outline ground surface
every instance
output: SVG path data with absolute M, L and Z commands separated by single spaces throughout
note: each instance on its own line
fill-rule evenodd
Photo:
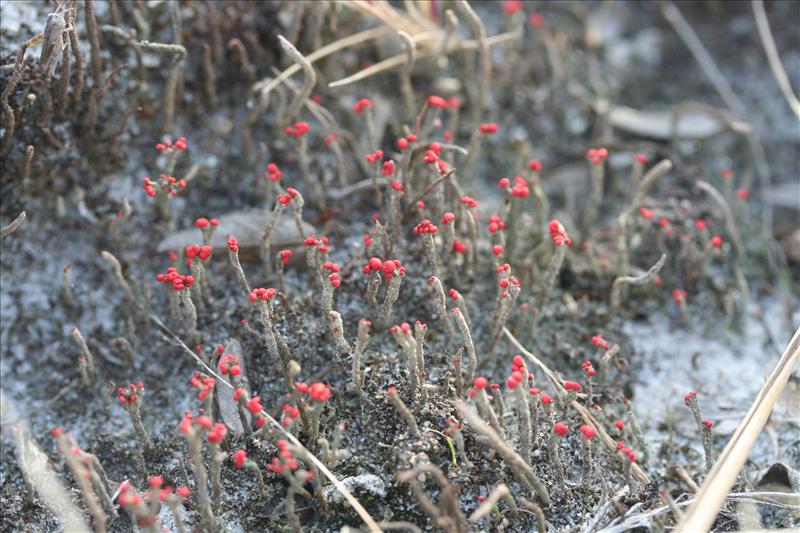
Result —
M 589 339 L 599 332 L 621 349 L 616 365 L 595 389 L 598 421 L 613 436 L 634 444 L 629 423 L 623 436 L 612 423 L 625 417 L 625 397 L 643 427 L 648 451 L 637 446 L 641 466 L 653 483 L 625 486 L 619 456 L 611 451 L 595 454 L 607 488 L 581 483 L 580 415 L 571 408 L 563 418 L 572 431 L 559 445 L 573 490 L 559 491 L 544 437 L 533 452 L 532 466 L 554 495 L 544 515 L 551 529 L 610 527 L 626 523 L 649 529 L 675 524 L 667 509 L 639 524 L 637 514 L 662 507 L 658 488 L 684 502 L 688 489 L 672 472 L 679 464 L 699 483 L 703 474 L 703 449 L 682 395 L 697 389 L 706 418 L 713 420 L 716 451 L 721 450 L 798 324 L 798 202 L 790 199 L 799 179 L 800 131 L 770 73 L 747 2 L 712 2 L 679 4 L 748 111 L 745 117 L 763 142 L 770 179 L 756 171 L 746 136 L 723 129 L 703 139 L 669 140 L 610 126 L 598 111 L 599 100 L 642 110 L 666 112 L 687 101 L 721 108 L 725 106 L 655 3 L 525 5 L 526 17 L 538 9 L 546 21 L 541 28 L 525 23 L 522 38 L 492 46 L 493 76 L 482 122 L 497 121 L 498 134 L 485 139 L 471 169 L 461 156 L 449 157 L 466 192 L 479 200 L 480 239 L 474 277 L 453 269 L 444 286 L 460 289 L 469 304 L 482 375 L 504 384 L 516 349 L 504 338 L 493 353 L 485 353 L 497 291 L 486 218 L 504 209 L 497 179 L 524 173 L 532 156 L 543 161 L 541 180 L 552 210 L 576 239 L 537 329 L 530 328 L 534 298 L 553 250 L 545 227 L 534 224 L 535 208 L 526 208 L 526 236 L 511 264 L 524 289 L 507 325 L 521 342 L 564 378 L 585 383 L 580 363 L 600 355 Z M 328 210 L 316 209 L 311 182 L 302 178 L 294 141 L 278 125 L 291 93 L 277 94 L 247 130 L 248 114 L 258 101 L 251 84 L 289 66 L 275 35 L 287 35 L 303 53 L 382 22 L 352 9 L 302 11 L 303 25 L 292 26 L 299 8 L 273 3 L 187 4 L 180 9 L 180 38 L 187 51 L 171 137 L 186 136 L 190 146 L 175 168 L 178 178 L 200 165 L 184 193 L 170 201 L 171 223 L 161 222 L 141 186 L 143 176 L 157 176 L 166 161 L 152 147 L 163 138 L 163 90 L 168 72 L 155 54 L 144 51 L 140 78 L 135 51 L 104 30 L 100 35 L 104 77 L 122 65 L 98 103 L 96 125 L 89 129 L 90 102 L 96 93 L 83 6 L 79 4 L 76 24 L 84 61 L 84 91 L 77 95 L 74 69 L 62 108 L 59 67 L 51 79 L 39 71 L 40 44 L 26 51 L 33 59 L 8 99 L 17 119 L 11 138 L 4 110 L 0 220 L 4 226 L 24 208 L 29 216 L 18 231 L 2 239 L 0 310 L 0 372 L 6 405 L 13 404 L 19 417 L 4 416 L 0 484 L 4 531 L 58 531 L 59 524 L 41 497 L 28 496 L 13 444 L 13 431 L 25 426 L 69 487 L 75 485 L 47 432 L 58 425 L 100 460 L 113 484 L 127 479 L 142 488 L 150 474 L 193 487 L 186 442 L 176 428 L 185 411 L 201 407 L 188 381 L 198 366 L 144 314 L 132 308 L 99 252 L 109 250 L 118 258 L 139 299 L 193 348 L 181 325 L 170 322 L 166 289 L 153 280 L 171 264 L 158 244 L 201 217 L 219 217 L 246 208 L 258 209 L 255 239 L 242 239 L 242 258 L 251 286 L 274 286 L 257 259 L 260 229 L 276 199 L 262 175 L 266 162 L 278 162 L 286 185 L 298 187 L 306 197 L 305 220 L 331 239 L 331 259 L 343 267 L 333 307 L 342 314 L 346 338 L 353 343 L 359 318 L 370 317 L 362 268 L 369 255 L 383 255 L 377 236 L 369 254 L 361 241 L 377 211 L 386 221 L 389 209 L 376 205 L 371 186 L 343 197 L 337 189 L 370 178 L 360 160 L 370 150 L 362 118 L 351 111 L 358 97 L 373 98 L 383 151 L 394 158 L 394 140 L 403 135 L 402 102 L 396 69 L 338 89 L 325 85 L 402 50 L 393 36 L 345 50 L 317 63 L 319 80 L 314 92 L 340 125 L 346 172 L 340 177 L 334 153 L 323 143 L 330 131 L 305 109 L 297 119 L 310 121 L 311 172 L 328 193 Z M 319 294 L 309 288 L 302 243 L 293 243 L 294 259 L 286 268 L 287 295 L 276 308 L 276 326 L 302 369 L 298 379 L 327 382 L 335 393 L 322 414 L 323 434 L 331 441 L 337 423 L 346 422 L 340 463 L 332 470 L 339 479 L 370 479 L 370 488 L 354 487 L 354 494 L 376 520 L 407 521 L 425 530 L 434 527 L 407 484 L 397 481 L 396 474 L 419 462 L 433 462 L 458 489 L 458 505 L 467 517 L 499 482 L 506 483 L 514 496 L 531 498 L 499 457 L 482 446 L 468 426 L 463 429 L 468 454 L 454 462 L 442 431 L 455 413 L 447 385 L 461 337 L 446 336 L 427 279 L 431 274 L 420 238 L 409 231 L 424 215 L 437 222 L 443 211 L 411 212 L 393 252 L 408 270 L 390 322 L 427 322 L 426 365 L 432 398 L 412 405 L 423 434 L 418 440 L 386 400 L 386 387 L 395 383 L 409 404 L 405 357 L 388 331 L 375 331 L 364 355 L 365 383 L 362 397 L 348 391 L 351 358 L 338 352 L 318 309 Z M 286 394 L 280 364 L 269 357 L 258 325 L 258 313 L 238 288 L 223 246 L 211 258 L 212 302 L 199 316 L 200 344 L 210 358 L 216 344 L 238 341 L 251 392 L 260 394 L 267 411 L 278 416 Z M 675 239 L 637 220 L 630 264 L 644 270 L 667 252 L 661 284 L 632 289 L 620 314 L 608 319 L 608 294 L 615 275 L 615 219 L 629 201 L 630 162 L 634 152 L 672 160 L 675 168 L 650 191 L 644 204 L 670 220 Z M 220 526 L 236 532 L 286 529 L 286 482 L 268 474 L 266 498 L 253 498 L 254 477 L 224 461 Z M 737 492 L 756 491 L 770 465 L 800 468 L 796 375 L 755 449 Z M 470 117 L 478 77 L 463 70 L 471 52 L 458 52 L 439 66 L 420 58 L 412 79 L 418 106 L 431 94 L 455 95 L 465 102 L 453 143 L 467 146 L 475 124 Z M 28 2 L 2 3 L 2 90 L 7 88 L 21 43 L 42 31 L 53 5 Z M 119 4 L 116 16 L 105 2 L 95 2 L 98 25 L 113 24 L 153 42 L 174 42 L 169 3 Z M 768 3 L 767 11 L 792 87 L 800 87 L 800 7 L 790 2 Z M 790 506 L 729 503 L 715 527 L 727 530 L 760 523 L 770 527 L 798 527 L 797 500 L 787 500 Z M 609 146 L 608 179 L 601 214 L 590 235 L 577 238 L 588 189 L 586 148 Z M 721 211 L 693 183 L 703 178 L 725 192 L 721 170 L 733 168 L 732 188 L 749 187 L 747 203 L 730 196 L 745 252 L 736 261 Z M 156 445 L 142 469 L 132 424 L 107 383 L 126 384 L 138 380 L 147 386 L 140 414 Z M 357 514 L 330 491 L 331 510 L 321 514 L 314 499 L 297 498 L 297 513 L 305 529 L 327 531 L 362 524 Z M 696 262 L 682 254 L 698 217 L 727 242 L 705 279 L 697 279 Z M 77 348 L 69 334 L 75 325 L 84 333 L 97 360 L 100 377 L 89 388 L 81 384 Z M 244 448 L 263 467 L 276 453 L 274 438 L 254 439 L 230 433 L 224 449 Z M 514 519 L 502 503 L 499 513 L 474 526 L 485 530 L 536 531 L 531 514 Z M 510 30 L 516 24 L 496 3 L 481 3 L 477 9 L 491 36 Z M 750 285 L 746 307 L 729 321 L 724 299 L 743 300 L 735 288 L 737 267 Z M 252 77 L 225 43 L 241 38 L 254 66 Z M 203 44 L 211 44 L 215 97 L 212 104 L 203 66 Z M 678 287 L 689 290 L 687 324 L 670 295 Z M 516 444 L 517 426 L 509 404 L 504 422 L 511 444 Z M 127 337 L 137 353 L 132 364 L 113 341 Z M 535 384 L 553 395 L 557 391 L 534 366 Z M 601 267 L 596 271 L 581 241 L 592 241 Z M 769 489 L 797 493 L 800 487 L 778 479 Z M 36 146 L 29 173 L 24 175 L 25 146 Z M 110 530 L 131 531 L 129 519 L 111 521 Z M 197 524 L 196 502 L 187 502 L 187 521 Z M 129 220 L 119 223 L 125 198 L 133 207 Z M 64 268 L 68 265 L 72 299 L 64 296 Z M 425 490 L 437 502 L 440 492 L 428 481 Z M 765 209 L 773 215 L 772 229 L 764 229 Z M 423 141 L 443 140 L 437 129 Z M 162 512 L 161 524 L 172 528 L 170 516 Z M 460 39 L 471 35 L 462 20 Z M 442 201 L 456 210 L 453 194 Z M 69 495 L 83 509 L 75 489 Z

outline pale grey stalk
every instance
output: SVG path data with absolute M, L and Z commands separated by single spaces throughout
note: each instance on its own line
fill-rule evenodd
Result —
M 691 411 L 700 432 L 705 456 L 705 465 L 706 473 L 710 471 L 714 463 L 713 438 L 711 428 L 706 425 L 697 398 L 695 394 L 692 394 L 685 399 L 685 402 Z
M 566 487 L 564 467 L 560 457 L 558 444 L 560 437 L 554 430 L 548 441 L 548 447 L 551 460 L 555 470 L 556 478 L 563 493 Z
M 474 379 L 474 374 L 478 363 L 474 345 L 469 326 L 468 325 L 460 308 L 456 307 L 451 311 L 455 319 L 456 324 L 464 339 L 464 345 L 467 351 L 468 359 L 466 378 L 466 383 L 472 383 Z
M 617 216 L 618 226 L 617 240 L 618 258 L 618 268 L 622 276 L 627 273 L 629 257 L 628 258 L 627 226 L 628 220 L 641 206 L 647 193 L 658 178 L 664 175 L 673 168 L 672 161 L 665 159 L 654 166 L 636 183 L 634 195 L 629 205 Z
M 427 326 L 418 321 L 415 324 L 415 357 L 417 365 L 417 371 L 421 380 L 420 389 L 422 396 L 423 406 L 427 401 L 427 392 L 424 384 L 426 374 L 424 356 L 424 342 L 427 331 Z
M 389 285 L 386 292 L 382 309 L 381 323 L 384 328 L 389 324 L 392 307 L 396 300 L 398 299 L 402 280 L 399 269 L 395 269 L 394 274 L 391 280 L 389 280 Z
M 304 75 L 304 82 L 300 91 L 295 97 L 289 109 L 281 119 L 281 124 L 285 125 L 298 113 L 305 102 L 310 97 L 317 80 L 316 73 L 310 62 L 298 51 L 294 45 L 281 35 L 278 36 L 280 45 L 286 54 L 296 63 L 302 68 Z
M 77 345 L 81 353 L 85 358 L 88 372 L 92 378 L 97 377 L 97 369 L 96 369 L 94 357 L 80 331 L 77 327 L 73 327 L 71 333 L 73 340 Z
M 528 402 L 528 392 L 526 389 L 528 381 L 528 373 L 526 369 L 523 369 L 523 376 L 519 383 L 514 387 L 515 399 L 515 409 L 517 414 L 520 439 L 520 454 L 527 463 L 530 463 L 530 458 L 532 443 L 532 430 L 530 414 L 530 410 Z
M 373 271 L 369 273 L 367 289 L 367 298 L 371 311 L 373 315 L 377 314 L 377 309 L 378 305 L 377 300 L 378 291 L 381 284 L 381 274 L 377 271 Z
M 336 311 L 330 310 L 328 316 L 333 324 L 331 329 L 337 349 L 338 353 L 351 353 L 351 348 L 345 339 L 343 330 L 343 326 L 341 314 Z
M 534 316 L 534 323 L 538 322 L 544 314 L 544 308 L 548 301 L 556 280 L 566 256 L 567 245 L 563 244 L 559 246 L 555 246 L 555 250 L 547 269 L 539 298 L 539 313 Z
M 487 32 L 481 20 L 466 0 L 456 0 L 456 7 L 467 22 L 473 35 L 478 42 L 478 59 L 479 69 L 478 92 L 473 110 L 473 122 L 476 126 L 480 121 L 485 105 L 486 96 L 488 95 L 492 69 L 489 45 L 487 38 Z
M 416 47 L 414 42 L 409 34 L 401 30 L 397 32 L 402 42 L 406 55 L 406 60 L 400 75 L 401 88 L 404 104 L 404 114 L 406 121 L 411 122 L 414 118 L 416 108 L 414 92 L 411 80 L 411 74 L 414 68 L 416 60 Z
M 229 249 L 229 259 L 234 271 L 236 279 L 242 290 L 245 294 L 249 294 L 251 289 L 248 283 L 244 272 L 241 265 L 239 258 L 238 251 L 235 252 Z M 282 290 L 281 292 L 286 292 Z
M 475 402 L 479 412 L 484 419 L 488 421 L 489 425 L 502 437 L 503 433 L 496 414 L 489 401 L 488 396 L 484 388 L 478 388 L 474 397 Z
M 432 270 L 433 271 L 433 275 L 440 278 L 441 276 L 438 264 L 435 242 L 434 234 L 430 233 L 425 233 L 423 236 L 425 246 L 426 254 Z
M 272 273 L 268 272 L 271 265 L 271 243 L 270 241 L 272 232 L 279 218 L 285 210 L 287 206 L 277 201 L 270 217 L 267 221 L 262 232 L 262 238 L 261 255 L 262 261 L 265 265 L 267 278 Z
M 183 290 L 179 291 L 183 306 L 184 315 L 183 316 L 184 322 L 188 335 L 194 339 L 199 338 L 199 333 L 197 329 L 197 312 L 188 289 L 184 288 Z
M 621 276 L 616 278 L 613 283 L 610 298 L 610 314 L 612 315 L 616 313 L 620 307 L 621 301 L 621 290 L 623 284 L 642 285 L 654 280 L 666 261 L 666 254 L 662 254 L 661 258 L 646 272 L 639 276 Z
M 494 327 L 492 336 L 486 350 L 487 354 L 493 353 L 508 318 L 513 310 L 517 298 L 521 290 L 520 287 L 512 282 L 507 289 L 507 294 L 505 298 L 501 298 L 499 307 L 496 314 Z
M 420 435 L 416 419 L 408 408 L 398 396 L 396 388 L 390 387 L 388 391 L 388 398 L 390 402 L 406 421 L 413 436 L 418 438 Z
M 353 353 L 352 372 L 352 382 L 357 392 L 361 393 L 364 378 L 361 369 L 361 357 L 370 339 L 369 331 L 370 327 L 370 322 L 364 318 L 359 321 L 357 337 Z
M 633 411 L 629 408 L 627 412 L 627 420 L 637 444 L 637 446 L 642 452 L 642 456 L 645 463 L 649 455 L 649 448 L 645 439 L 644 434 L 636 416 Z
M 435 276 L 429 278 L 429 284 L 433 287 L 436 297 L 436 302 L 437 312 L 441 321 L 445 324 L 445 328 L 449 339 L 453 339 L 454 332 L 452 322 L 451 322 L 447 308 L 446 298 L 443 286 L 440 279 Z
M 208 479 L 206 469 L 203 461 L 202 446 L 202 442 L 200 434 L 194 428 L 185 436 L 189 442 L 191 451 L 191 465 L 195 480 L 195 494 L 197 495 L 201 520 L 205 527 L 211 528 L 214 522 L 214 517 L 211 506 L 208 490 Z

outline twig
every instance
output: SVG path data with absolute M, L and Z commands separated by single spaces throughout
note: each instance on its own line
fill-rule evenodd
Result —
M 412 209 L 416 207 L 418 203 L 422 199 L 440 184 L 452 176 L 456 170 L 455 168 L 451 168 L 447 173 L 441 175 L 434 180 L 418 195 L 412 200 L 414 201 L 408 203 L 404 212 L 403 217 L 405 219 L 411 214 Z
M 23 46 L 19 53 L 17 60 L 14 67 L 14 71 L 10 77 L 5 88 L 0 96 L 0 105 L 2 105 L 3 112 L 7 115 L 7 122 L 5 126 L 5 132 L 2 138 L 2 148 L 0 151 L 3 155 L 7 154 L 11 146 L 11 140 L 13 136 L 16 124 L 16 119 L 14 111 L 8 102 L 9 97 L 16 87 L 19 82 L 30 59 L 25 57 L 25 52 L 27 48 Z
M 402 30 L 397 33 L 403 44 L 406 54 L 406 62 L 400 76 L 401 86 L 401 90 L 403 95 L 405 111 L 404 115 L 408 121 L 413 119 L 415 107 L 413 87 L 411 80 L 411 74 L 416 62 L 416 47 L 414 42 L 410 35 Z
M 478 44 L 478 58 L 479 70 L 478 93 L 473 109 L 473 123 L 478 124 L 482 115 L 491 79 L 491 60 L 489 46 L 486 29 L 481 20 L 466 0 L 456 0 L 456 7 L 466 20 Z
M 4 227 L 0 228 L 0 238 L 4 237 L 16 231 L 26 218 L 26 212 L 22 211 L 11 223 Z
M 301 54 L 292 43 L 279 34 L 278 39 L 285 53 L 297 64 L 302 68 L 305 76 L 304 84 L 292 102 L 289 109 L 281 119 L 281 123 L 285 125 L 297 114 L 307 99 L 310 97 L 317 80 L 316 73 L 310 61 Z
M 612 285 L 610 300 L 610 314 L 614 314 L 618 310 L 621 303 L 621 290 L 623 284 L 642 285 L 652 281 L 660 271 L 666 260 L 666 254 L 662 254 L 661 258 L 644 274 L 637 276 L 620 276 L 615 279 Z
M 93 0 L 85 0 L 85 8 L 86 28 L 90 43 L 91 54 L 91 67 L 94 80 L 94 84 L 97 89 L 102 83 L 102 63 L 100 55 L 100 48 L 97 30 L 97 26 L 93 8 Z M 83 68 L 79 64 L 77 68 Z
M 739 234 L 735 224 L 734 216 L 727 202 L 721 193 L 709 183 L 701 180 L 696 182 L 696 185 L 711 196 L 713 200 L 717 203 L 723 212 L 726 228 L 729 234 L 735 249 L 736 257 L 742 259 L 744 252 Z
M 342 79 L 327 84 L 329 88 L 344 86 L 362 80 L 380 73 L 405 64 L 406 58 L 406 54 L 402 53 L 383 60 Z M 486 44 L 490 47 L 519 37 L 517 32 L 509 32 L 486 38 Z M 478 48 L 478 42 L 474 40 L 465 40 L 452 46 L 447 51 L 449 52 L 473 50 Z M 417 60 L 425 59 L 438 54 L 438 51 L 426 51 L 420 52 L 418 49 Z M 429 33 L 413 35 L 414 43 L 416 44 L 432 37 Z
M 800 119 L 800 102 L 797 97 L 793 92 L 789 79 L 779 56 L 776 44 L 772 35 L 762 0 L 751 0 L 754 16 L 760 37 L 774 77 L 790 108 Z

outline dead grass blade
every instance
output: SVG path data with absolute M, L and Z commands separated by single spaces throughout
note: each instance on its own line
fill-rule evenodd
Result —
M 8 235 L 12 233 L 17 230 L 20 225 L 22 224 L 26 217 L 26 212 L 22 211 L 11 223 L 4 227 L 0 228 L 0 238 Z
M 308 62 L 312 63 L 327 56 L 349 47 L 393 33 L 391 29 L 386 27 L 380 27 L 363 31 L 343 38 L 328 44 L 317 50 L 305 57 Z M 297 64 L 293 64 L 279 74 L 276 78 L 271 81 L 261 90 L 266 94 L 270 92 L 282 82 L 301 70 L 301 66 Z
M 553 371 L 536 356 L 525 348 L 508 329 L 504 327 L 503 331 L 514 346 L 532 362 L 541 369 L 550 381 L 553 386 L 562 393 L 566 394 L 561 377 Z M 571 403 L 585 421 L 595 427 L 602 442 L 611 450 L 615 453 L 617 453 L 616 442 L 605 430 L 599 422 L 585 407 L 576 400 Z M 632 473 L 644 484 L 650 484 L 651 480 L 643 470 L 634 462 L 631 469 Z
M 756 440 L 761 433 L 772 410 L 790 376 L 800 360 L 800 329 L 798 329 L 769 377 L 738 427 L 702 484 L 693 503 L 676 531 L 689 533 L 699 531 L 707 531 L 712 525 L 723 502 L 727 496 L 748 456 Z
M 339 87 L 353 83 L 392 69 L 404 65 L 406 61 L 406 54 L 402 53 L 386 59 L 344 78 L 329 83 L 328 87 Z M 479 45 L 478 40 L 465 40 L 448 45 L 446 53 L 460 52 L 477 49 Z M 517 38 L 520 34 L 516 32 L 507 32 L 487 38 L 485 43 L 490 47 Z M 444 33 L 440 31 L 422 33 L 411 36 L 415 44 L 434 41 L 444 37 Z M 417 60 L 426 59 L 439 54 L 439 49 L 433 46 L 417 51 Z
M 754 12 L 754 16 L 764 49 L 768 59 L 773 75 L 791 110 L 800 118 L 800 102 L 797 97 L 793 92 L 789 79 L 782 63 L 771 31 L 762 0 L 752 0 L 751 4 Z

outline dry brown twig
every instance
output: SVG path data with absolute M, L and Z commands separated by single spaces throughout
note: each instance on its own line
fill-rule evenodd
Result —
M 643 285 L 655 279 L 655 278 L 662 268 L 666 260 L 666 254 L 662 254 L 659 260 L 647 271 L 640 275 L 633 276 L 629 275 L 618 276 L 613 282 L 610 297 L 610 309 L 609 313 L 613 315 L 619 308 L 622 300 L 622 288 L 624 284 L 639 285 Z
M 758 31 L 774 77 L 792 112 L 800 118 L 800 102 L 792 89 L 789 79 L 781 61 L 768 21 L 762 0 L 752 0 L 751 2 Z
M 316 73 L 310 61 L 302 54 L 297 49 L 294 45 L 281 35 L 278 38 L 283 50 L 294 62 L 300 66 L 304 73 L 305 79 L 300 91 L 297 93 L 288 110 L 281 119 L 281 124 L 286 125 L 299 112 L 303 105 L 310 97 L 317 80 Z
M 756 440 L 761 433 L 770 415 L 788 380 L 800 361 L 800 329 L 798 329 L 784 351 L 773 371 L 769 376 L 733 435 L 730 439 L 703 483 L 684 519 L 678 526 L 678 531 L 688 533 L 696 531 L 707 531 L 712 525 L 722 504 L 727 497 L 730 489 L 734 484 Z

